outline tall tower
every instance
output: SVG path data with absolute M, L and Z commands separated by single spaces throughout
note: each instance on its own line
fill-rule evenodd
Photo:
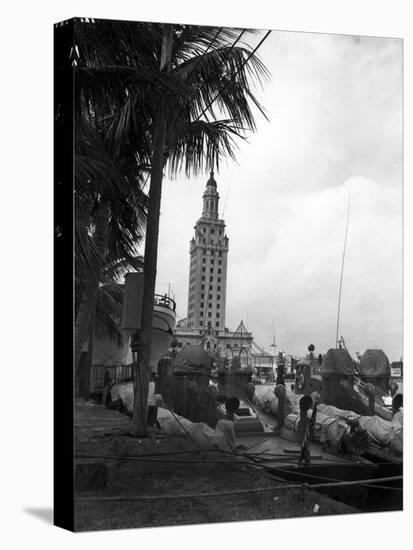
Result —
M 190 242 L 190 260 L 187 322 L 189 327 L 195 329 L 203 329 L 209 327 L 215 330 L 223 330 L 225 326 L 227 265 L 228 244 L 229 240 L 225 233 L 225 221 L 218 218 L 218 210 L 219 196 L 213 171 L 211 171 L 203 197 L 203 209 L 201 218 L 196 222 L 194 236 Z

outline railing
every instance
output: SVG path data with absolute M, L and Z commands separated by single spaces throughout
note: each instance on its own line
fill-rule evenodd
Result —
M 171 310 L 171 311 L 175 312 L 176 309 L 176 305 L 175 301 L 166 295 L 162 295 L 156 294 L 154 296 L 154 305 L 165 307 Z
M 111 382 L 113 384 L 120 383 L 126 381 L 132 380 L 132 366 L 130 365 L 107 366 L 99 365 L 94 365 L 91 370 L 90 389 L 91 393 L 99 392 L 103 389 L 104 385 L 105 372 L 108 371 L 110 376 Z

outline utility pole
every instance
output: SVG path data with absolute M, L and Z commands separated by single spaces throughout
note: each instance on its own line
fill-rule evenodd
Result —
M 153 145 L 146 231 L 144 261 L 144 287 L 142 309 L 141 334 L 140 332 L 141 346 L 140 363 L 137 368 L 137 378 L 134 391 L 134 405 L 132 421 L 132 430 L 138 435 L 147 435 L 147 404 L 150 373 L 150 368 L 154 299 L 156 276 L 158 245 L 160 207 L 162 187 L 166 133 L 166 121 L 165 104 L 162 100 L 153 118 Z M 173 25 L 164 25 L 162 41 L 160 71 L 169 72 L 171 64 Z

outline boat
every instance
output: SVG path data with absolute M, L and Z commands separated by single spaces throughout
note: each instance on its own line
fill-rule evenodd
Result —
M 126 273 L 125 279 L 123 312 L 120 327 L 123 334 L 121 345 L 109 339 L 96 339 L 93 354 L 93 364 L 91 382 L 91 392 L 97 399 L 102 392 L 103 388 L 104 373 L 109 369 L 111 381 L 116 387 L 112 393 L 120 392 L 126 396 L 133 393 L 133 366 L 135 362 L 131 348 L 131 341 L 133 336 L 141 327 L 142 302 L 143 294 L 143 272 Z M 154 294 L 150 368 L 152 373 L 156 373 L 159 360 L 167 351 L 173 339 L 176 320 L 176 305 L 174 300 L 166 295 Z M 130 399 L 125 397 L 127 404 Z

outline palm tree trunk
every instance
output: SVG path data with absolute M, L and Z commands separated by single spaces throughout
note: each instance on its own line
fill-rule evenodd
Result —
M 95 272 L 90 274 L 89 280 L 83 293 L 79 309 L 76 320 L 75 333 L 75 348 L 74 367 L 76 372 L 78 366 L 82 348 L 88 335 L 89 327 L 92 313 L 96 307 L 97 296 L 99 283 L 99 271 L 103 263 L 106 254 L 107 246 L 108 227 L 110 212 L 110 208 L 108 202 L 103 202 L 99 208 L 96 217 L 96 225 L 94 237 L 96 248 L 99 252 L 100 262 L 96 267 Z
M 153 141 L 153 150 L 151 168 L 151 180 L 150 184 L 145 242 L 144 267 L 144 287 L 142 307 L 141 337 L 142 349 L 141 360 L 137 367 L 137 374 L 134 395 L 134 405 L 131 429 L 138 435 L 143 436 L 147 434 L 147 405 L 150 370 L 153 312 L 156 275 L 160 210 L 166 134 L 165 107 L 161 105 L 158 112 L 154 118 Z M 173 27 L 165 25 L 162 44 L 161 69 L 169 70 L 171 57 L 172 37 Z

